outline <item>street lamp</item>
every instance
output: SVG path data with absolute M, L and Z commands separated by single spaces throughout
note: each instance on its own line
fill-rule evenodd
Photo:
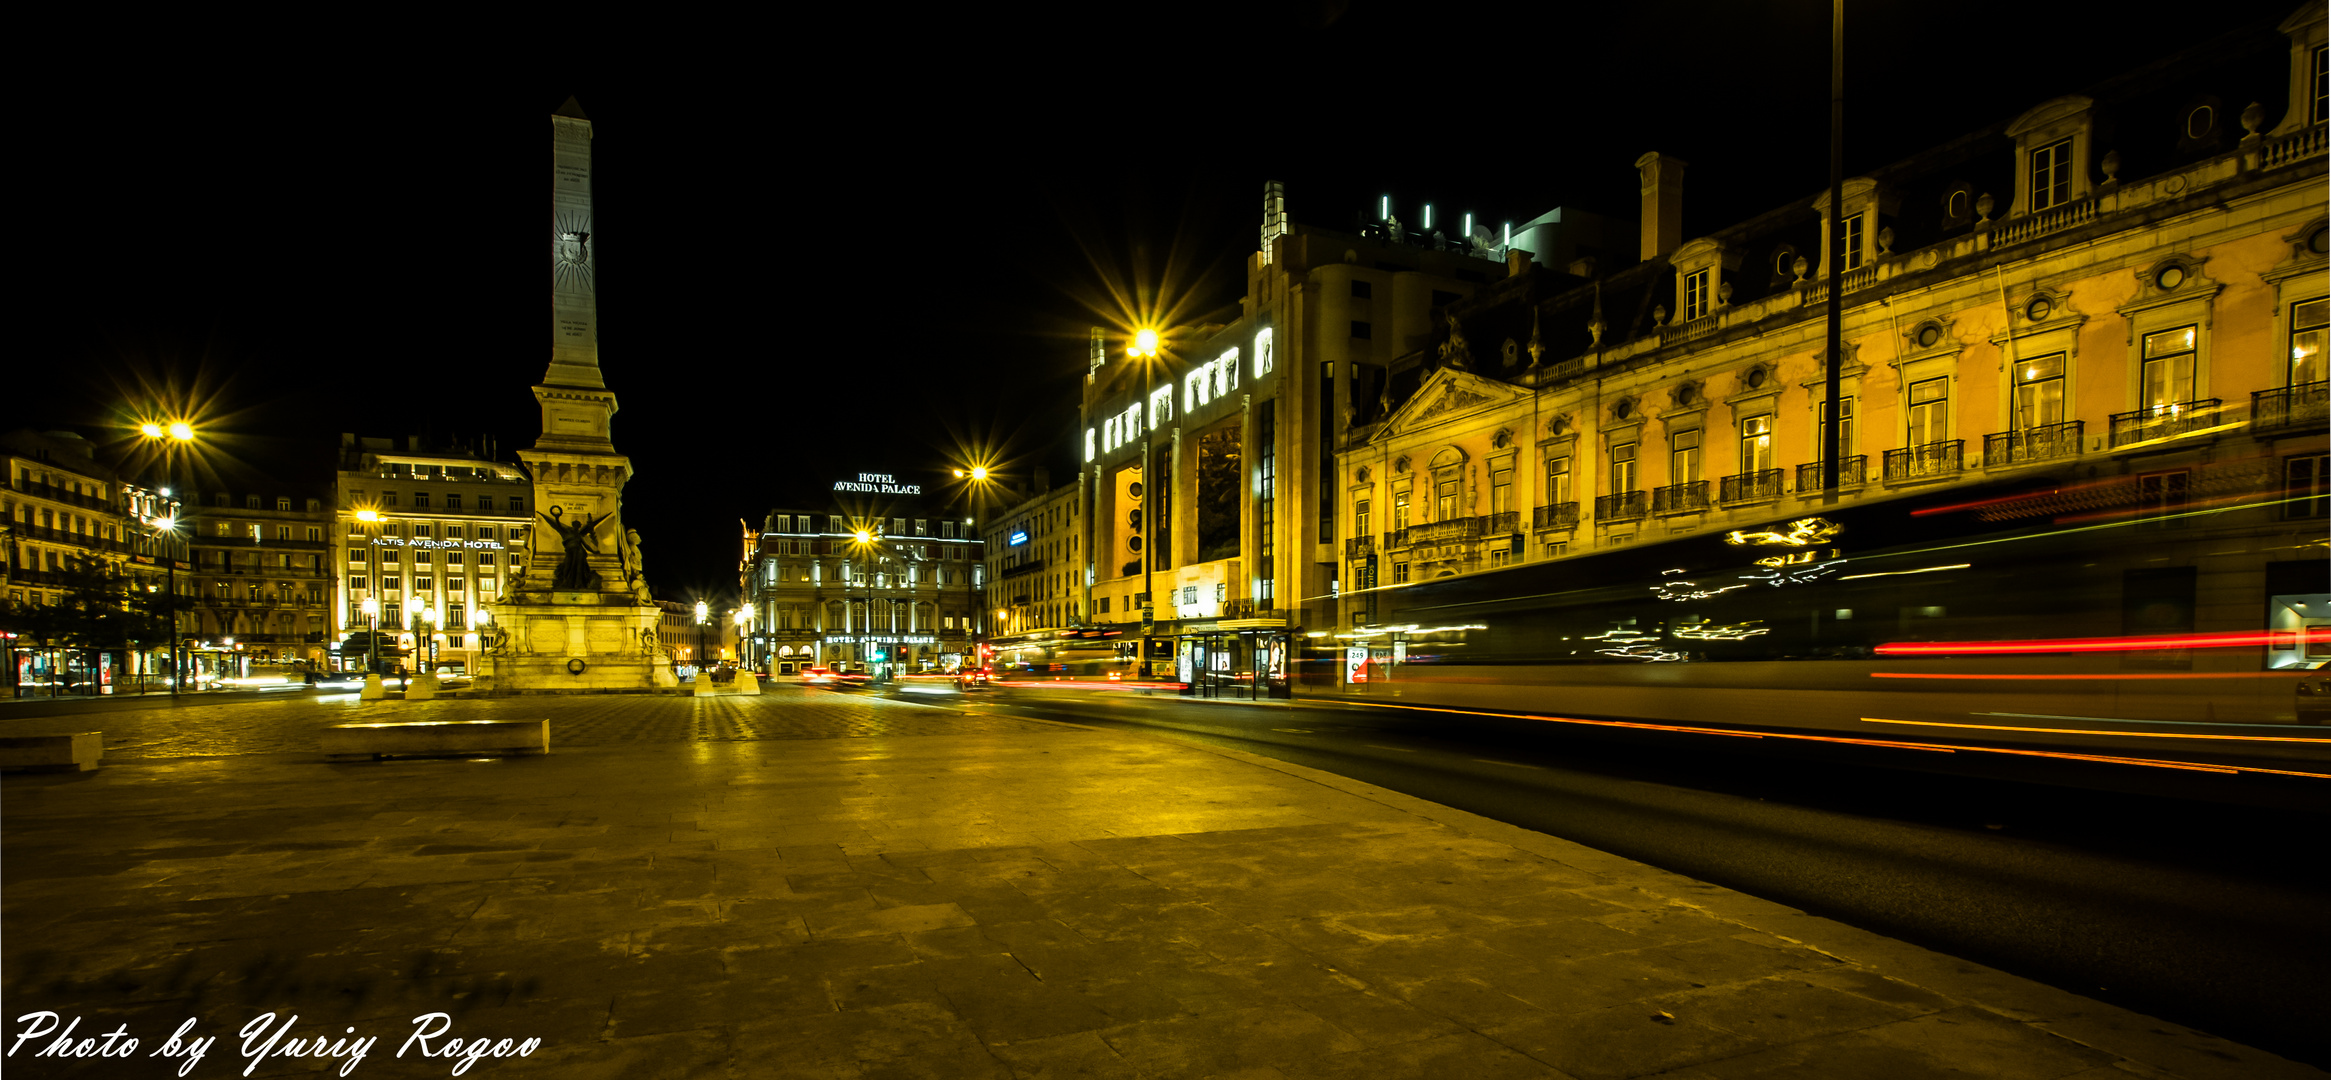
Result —
M 182 669 L 179 654 L 180 636 L 175 617 L 175 569 L 177 558 L 162 541 L 163 532 L 175 535 L 180 503 L 173 499 L 168 504 L 168 509 L 157 524 L 156 542 L 165 549 L 161 554 L 167 559 L 166 583 L 169 593 L 166 603 L 166 617 L 169 623 L 170 689 L 172 696 L 177 696 Z M 195 437 L 194 426 L 183 420 L 163 422 L 150 420 L 139 424 L 139 434 L 147 441 L 159 444 L 162 453 L 165 484 L 175 485 L 171 465 L 174 452 L 180 445 L 191 443 Z M 164 499 L 171 497 L 172 487 L 164 486 L 157 490 Z
M 700 679 L 704 670 L 704 641 L 705 627 L 709 622 L 709 608 L 707 603 L 701 599 L 695 602 L 693 611 L 695 623 L 698 629 L 698 640 L 696 652 L 696 665 L 698 676 Z
M 421 616 L 424 625 L 422 631 L 428 642 L 427 648 L 429 669 L 423 674 L 433 674 L 436 666 L 438 646 L 436 630 L 440 624 L 440 612 L 433 600 L 427 602 Z
M 377 674 L 379 669 L 378 659 L 378 618 L 380 611 L 380 604 L 377 598 L 368 596 L 361 603 L 361 611 L 368 618 L 369 624 L 368 638 L 369 660 L 367 670 L 368 675 Z
M 1144 431 L 1142 458 L 1142 480 L 1145 496 L 1154 495 L 1157 487 L 1151 466 L 1154 426 L 1154 418 L 1151 414 L 1155 364 L 1161 355 L 1160 336 L 1154 329 L 1144 328 L 1137 332 L 1128 353 L 1131 358 L 1141 361 L 1144 378 L 1144 390 L 1140 405 Z M 1151 549 L 1156 535 L 1155 523 L 1157 499 L 1144 497 L 1141 512 L 1141 553 L 1144 583 L 1142 593 L 1143 626 L 1140 641 L 1140 677 L 1146 681 L 1153 676 L 1148 639 L 1154 608 L 1154 553 Z
M 747 629 L 754 619 L 756 609 L 752 603 L 746 602 L 735 612 L 734 620 L 738 629 L 739 661 L 740 668 L 746 666 L 746 641 Z

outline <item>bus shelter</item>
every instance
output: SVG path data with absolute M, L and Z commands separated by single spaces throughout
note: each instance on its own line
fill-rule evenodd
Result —
M 1292 697 L 1288 662 L 1292 644 L 1292 630 L 1285 619 L 1224 620 L 1209 627 L 1188 629 L 1177 635 L 1176 670 L 1185 696 L 1254 700 Z

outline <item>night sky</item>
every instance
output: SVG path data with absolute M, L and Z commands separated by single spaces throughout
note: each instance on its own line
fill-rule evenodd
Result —
M 883 7 L 821 24 L 590 24 L 485 44 L 452 31 L 355 33 L 311 48 L 209 27 L 55 45 L 75 77 L 20 101 L 15 124 L 20 341 L 0 385 L 0 427 L 73 428 L 103 442 L 143 409 L 194 402 L 211 456 L 294 480 L 328 480 L 338 433 L 496 438 L 504 456 L 533 442 L 540 421 L 529 391 L 549 359 L 544 249 L 549 115 L 572 93 L 594 123 L 601 364 L 621 403 L 613 434 L 637 467 L 625 513 L 647 538 L 651 581 L 673 598 L 734 584 L 736 522 L 779 504 L 824 506 L 833 479 L 873 470 L 932 485 L 973 448 L 998 456 L 1009 479 L 1049 464 L 1056 484 L 1073 479 L 1072 431 L 1088 326 L 1128 322 L 1115 298 L 1142 284 L 1191 324 L 1239 300 L 1266 179 L 1284 180 L 1297 222 L 1345 229 L 1383 193 L 1411 223 L 1421 202 L 1493 223 L 1571 205 L 1635 224 L 1635 157 L 1652 149 L 1686 158 L 1685 236 L 1697 236 L 1821 189 L 1827 176 L 1828 3 L 1570 5 L 1319 4 L 1152 8 L 1137 22 L 1031 20 L 987 7 L 936 25 L 916 9 Z M 1848 23 L 1848 175 L 1874 168 L 2254 19 L 2273 25 L 2289 5 L 2231 1 L 2158 19 L 1923 3 L 1853 4 Z

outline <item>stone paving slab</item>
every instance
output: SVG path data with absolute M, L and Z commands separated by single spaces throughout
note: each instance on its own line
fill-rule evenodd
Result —
M 454 1036 L 543 1040 L 528 1056 L 483 1060 L 464 1075 L 608 1077 L 1514 1077 L 2321 1076 L 2315 1069 L 1569 843 L 1295 765 L 1138 736 L 929 709 L 812 716 L 821 699 L 793 697 L 803 716 L 750 717 L 764 731 L 825 725 L 826 738 L 621 738 L 705 715 L 599 701 L 608 742 L 534 758 L 333 764 L 308 753 L 120 761 L 95 775 L 11 778 L 0 789 L 0 989 L 10 1042 L 36 1009 L 81 1017 L 82 1038 L 124 1026 L 151 1049 L 189 1018 L 219 1041 L 191 1076 L 243 1074 L 240 1029 L 260 1014 L 299 1015 L 290 1036 L 378 1037 L 354 1076 L 446 1075 L 457 1062 L 395 1056 L 423 1013 L 446 1012 Z M 6 1060 L 11 1077 L 174 1075 L 166 1062 L 36 1059 L 42 1040 Z M 313 1075 L 344 1060 L 267 1058 L 249 1076 Z M 956 734 L 850 736 L 892 722 L 961 724 Z M 535 702 L 446 702 L 490 714 Z
M 548 696 L 513 699 L 438 698 L 414 703 L 395 698 L 366 704 L 353 693 L 288 692 L 259 700 L 110 710 L 77 715 L 10 718 L 0 715 L 0 735 L 73 730 L 103 730 L 108 758 L 160 758 L 313 752 L 319 750 L 323 730 L 336 724 L 522 718 L 552 720 L 553 749 L 630 743 L 880 737 L 978 733 L 1035 734 L 1063 730 L 1042 722 L 990 715 L 934 703 L 777 683 L 759 698 L 658 695 L 624 696 Z

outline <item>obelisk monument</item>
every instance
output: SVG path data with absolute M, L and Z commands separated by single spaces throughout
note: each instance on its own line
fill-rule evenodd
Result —
M 676 672 L 656 633 L 662 617 L 642 574 L 637 534 L 623 523 L 621 493 L 631 474 L 631 461 L 613 448 L 610 421 L 618 405 L 601 372 L 596 336 L 595 247 L 592 205 L 592 125 L 572 98 L 552 116 L 553 180 L 551 217 L 552 349 L 546 375 L 532 390 L 541 411 L 542 433 L 534 446 L 518 455 L 533 477 L 533 522 L 522 575 L 509 599 L 494 614 L 491 690 L 498 693 L 641 691 L 677 686 Z

